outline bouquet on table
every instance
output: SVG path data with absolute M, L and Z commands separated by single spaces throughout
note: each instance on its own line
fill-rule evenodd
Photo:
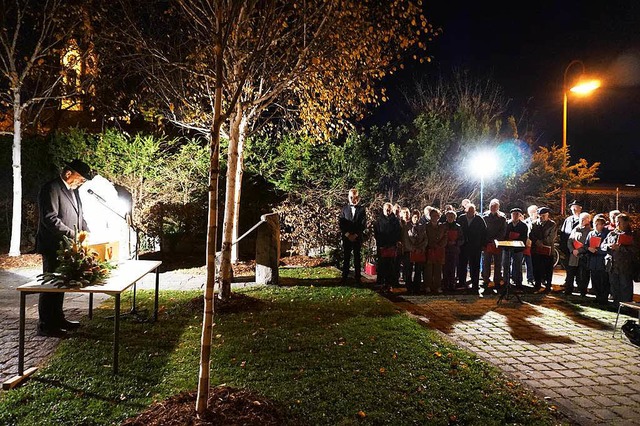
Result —
M 81 288 L 100 283 L 102 281 L 107 278 L 114 266 L 108 262 L 100 260 L 97 252 L 89 248 L 87 238 L 88 234 L 84 231 L 80 232 L 76 232 L 74 239 L 64 236 L 57 258 L 60 263 L 54 272 L 46 272 L 38 276 L 43 284 L 52 283 L 58 287 L 77 288 Z

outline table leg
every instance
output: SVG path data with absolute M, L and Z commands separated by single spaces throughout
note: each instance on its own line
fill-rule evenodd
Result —
M 90 320 L 92 319 L 93 309 L 93 293 L 90 293 L 89 296 L 89 315 L 88 315 Z
M 159 297 L 159 267 L 157 267 L 155 271 L 156 272 L 155 277 L 155 291 L 154 310 L 154 321 L 157 321 L 158 317 Z
M 116 374 L 118 373 L 118 360 L 119 346 L 120 312 L 120 294 L 116 294 L 115 297 L 114 327 L 113 357 L 113 373 Z
M 19 337 L 18 360 L 18 375 L 22 376 L 24 372 L 24 363 L 25 341 L 25 318 L 26 292 L 22 291 L 20 293 L 20 308 L 19 331 Z

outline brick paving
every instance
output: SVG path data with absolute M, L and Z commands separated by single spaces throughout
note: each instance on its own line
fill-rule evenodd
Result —
M 587 307 L 577 308 L 556 295 L 542 295 L 526 294 L 521 305 L 511 300 L 496 305 L 497 296 L 482 297 L 466 295 L 399 297 L 395 303 L 421 318 L 428 326 L 440 331 L 453 342 L 471 351 L 527 385 L 553 403 L 578 423 L 584 425 L 597 424 L 640 425 L 640 348 L 631 344 L 619 332 L 612 338 L 615 313 Z M 34 279 L 39 270 L 20 270 L 0 271 L 0 381 L 4 381 L 17 373 L 17 350 L 19 293 L 14 288 Z M 40 365 L 51 355 L 60 339 L 36 337 L 37 307 L 37 296 L 27 296 L 25 368 Z M 202 289 L 205 277 L 168 272 L 160 275 L 161 289 Z M 88 303 L 88 295 L 65 295 L 65 311 L 68 318 L 85 321 Z M 151 289 L 154 285 L 154 276 L 148 275 L 137 284 L 139 289 Z M 564 281 L 564 274 L 555 274 L 554 285 Z M 619 325 L 630 317 L 622 315 Z M 107 298 L 103 294 L 95 303 Z
M 395 302 L 417 317 L 426 325 L 441 332 L 455 343 L 473 352 L 511 376 L 523 382 L 578 423 L 584 425 L 614 424 L 619 425 L 640 425 L 640 348 L 630 343 L 619 331 L 612 337 L 616 313 L 585 306 L 577 306 L 558 295 L 527 294 L 522 297 L 524 304 L 519 304 L 513 299 L 497 304 L 497 295 L 481 298 L 474 296 L 403 296 Z M 554 277 L 554 284 L 564 282 L 564 275 Z M 618 329 L 625 320 L 631 318 L 621 314 Z

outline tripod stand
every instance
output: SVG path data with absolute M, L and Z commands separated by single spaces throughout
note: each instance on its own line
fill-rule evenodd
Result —
M 496 240 L 495 245 L 503 250 L 503 262 L 505 262 L 507 266 L 504 273 L 504 281 L 505 283 L 504 288 L 497 302 L 498 306 L 503 300 L 509 300 L 513 295 L 519 303 L 523 303 L 519 295 L 513 290 L 510 292 L 511 287 L 512 287 L 510 274 L 511 272 L 511 261 L 514 249 L 519 248 L 524 248 L 524 242 L 517 240 L 500 241 Z

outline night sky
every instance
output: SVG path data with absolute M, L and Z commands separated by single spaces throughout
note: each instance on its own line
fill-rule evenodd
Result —
M 634 183 L 640 185 L 640 23 L 640 2 L 615 0 L 595 3 L 580 1 L 539 1 L 529 2 L 475 1 L 428 1 L 425 6 L 427 17 L 434 25 L 443 29 L 443 33 L 429 46 L 434 61 L 410 72 L 414 74 L 447 74 L 454 68 L 467 70 L 474 76 L 480 78 L 489 77 L 503 88 L 506 96 L 511 99 L 514 113 L 524 106 L 534 114 L 539 144 L 562 144 L 562 86 L 564 70 L 572 60 L 579 59 L 585 64 L 587 74 L 596 76 L 602 80 L 603 87 L 587 98 L 569 98 L 567 137 L 573 159 L 584 158 L 590 162 L 601 161 L 600 175 L 601 183 Z M 389 118 L 389 110 L 383 107 L 377 113 L 379 117 Z M 580 66 L 570 68 L 569 77 L 579 75 Z M 407 78 L 409 71 L 402 78 Z

